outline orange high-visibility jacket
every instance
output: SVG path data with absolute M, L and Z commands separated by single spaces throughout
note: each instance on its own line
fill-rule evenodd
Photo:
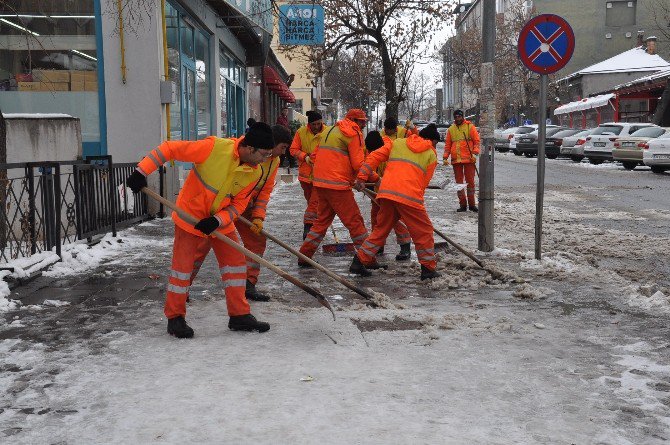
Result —
M 386 134 L 386 129 L 382 129 L 381 133 L 382 137 L 387 137 L 393 140 L 404 138 L 408 137 L 409 135 L 414 134 L 418 135 L 418 131 L 416 127 L 409 129 L 403 126 L 397 126 L 397 130 L 395 134 L 390 135 Z
M 351 120 L 345 119 L 340 121 L 325 134 L 315 152 L 315 161 L 313 171 L 313 185 L 319 187 L 340 190 L 348 190 L 352 187 L 355 177 L 364 159 L 362 132 L 357 124 Z
M 458 126 L 454 123 L 448 129 L 445 145 L 444 158 L 446 161 L 451 155 L 451 163 L 475 163 L 474 155 L 480 154 L 480 137 L 474 124 L 467 120 L 464 120 L 463 124 Z
M 431 142 L 416 135 L 412 135 L 405 139 L 398 139 L 391 144 L 386 144 L 368 155 L 359 172 L 357 178 L 363 181 L 367 180 L 381 162 L 388 161 L 387 167 L 382 178 L 377 197 L 392 200 L 416 208 L 424 208 L 424 193 L 433 175 L 437 161 L 437 154 Z
M 320 142 L 323 135 L 324 135 L 332 128 L 323 124 L 321 132 L 316 134 L 312 133 L 308 126 L 303 126 L 297 130 L 290 147 L 290 152 L 293 157 L 297 158 L 299 163 L 298 179 L 303 182 L 310 183 L 312 182 L 312 174 L 313 166 L 305 162 L 305 158 L 309 155 L 313 154 Z
M 376 181 L 384 174 L 387 164 L 387 161 L 380 162 L 374 172 L 379 176 L 375 178 L 368 178 L 368 180 Z M 392 145 L 393 141 L 391 138 L 383 134 L 382 135 L 382 139 L 385 145 Z M 364 151 L 366 158 L 371 153 L 366 148 Z
M 240 163 L 238 148 L 241 139 L 218 138 L 213 136 L 197 141 L 166 141 L 147 155 L 138 165 L 138 170 L 147 176 L 166 162 L 173 160 L 185 162 L 193 162 L 193 167 L 188 175 L 176 201 L 177 206 L 199 219 L 214 216 L 220 221 L 219 232 L 228 233 L 235 231 L 233 222 L 246 208 L 254 187 L 260 177 L 261 169 Z M 201 237 L 207 236 L 179 217 L 174 211 L 171 216 L 176 225 L 188 232 Z
M 280 157 L 273 157 L 259 165 L 261 172 L 260 178 L 257 182 L 251 194 L 248 206 L 251 210 L 253 219 L 257 218 L 264 220 L 266 216 L 266 211 L 269 200 L 276 181 L 276 176 L 280 162 Z

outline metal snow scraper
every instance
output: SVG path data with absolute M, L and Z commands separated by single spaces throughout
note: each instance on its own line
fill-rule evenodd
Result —
M 275 272 L 276 274 L 290 282 L 314 297 L 325 307 L 331 312 L 335 321 L 335 315 L 333 310 L 326 298 L 317 290 L 307 285 L 299 280 L 263 258 L 255 254 L 239 244 L 217 231 L 212 233 L 220 240 L 229 246 L 242 253 L 247 257 Z M 175 211 L 184 220 L 193 225 L 197 224 L 198 220 L 195 217 L 146 187 L 141 189 L 146 195 L 156 200 L 162 204 Z

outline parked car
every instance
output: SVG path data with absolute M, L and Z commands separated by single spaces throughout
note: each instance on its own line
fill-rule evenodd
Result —
M 494 144 L 494 148 L 502 152 L 506 152 L 509 151 L 510 141 L 514 136 L 514 134 L 518 131 L 519 127 L 512 127 L 507 129 L 499 129 L 494 132 L 494 137 L 495 141 Z
M 643 161 L 644 165 L 650 166 L 652 171 L 659 174 L 670 169 L 670 134 L 667 133 L 656 139 L 650 140 L 648 143 L 648 148 L 642 150 L 643 156 Z
M 560 156 L 570 157 L 574 162 L 581 162 L 584 157 L 583 147 L 587 137 L 592 133 L 594 129 L 587 129 L 568 137 L 564 137 L 560 149 Z
M 633 133 L 628 137 L 623 137 L 614 142 L 614 147 L 612 154 L 613 159 L 622 163 L 623 167 L 628 170 L 632 170 L 639 165 L 643 165 L 643 150 L 648 148 L 648 142 L 664 135 L 670 132 L 670 128 L 664 127 L 657 127 L 653 126 L 640 129 Z
M 600 164 L 605 161 L 613 161 L 612 152 L 615 143 L 621 137 L 629 136 L 636 131 L 642 128 L 653 126 L 653 124 L 645 123 L 610 122 L 599 125 L 586 139 L 584 146 L 584 156 L 588 158 L 591 164 Z
M 519 138 L 524 135 L 532 132 L 537 129 L 537 125 L 528 125 L 526 126 L 522 126 L 518 127 L 516 131 L 511 138 L 508 135 L 509 141 L 509 150 L 512 150 L 515 155 L 520 156 L 523 154 L 515 149 Z
M 446 134 L 450 126 L 449 122 L 445 124 L 437 124 L 437 130 L 440 136 L 442 142 L 446 141 Z
M 567 128 L 557 132 L 550 136 L 548 135 L 546 139 L 545 146 L 545 154 L 547 158 L 551 159 L 555 159 L 559 157 L 562 144 L 565 137 L 569 137 L 582 131 L 578 129 Z
M 516 150 L 525 156 L 530 158 L 531 157 L 537 156 L 538 148 L 538 133 L 539 129 L 535 129 L 533 132 L 520 136 L 517 141 L 516 146 Z M 546 137 L 550 137 L 561 130 L 565 130 L 565 127 L 553 126 L 546 126 Z

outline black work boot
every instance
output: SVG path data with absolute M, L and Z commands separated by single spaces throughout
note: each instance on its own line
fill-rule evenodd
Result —
M 247 280 L 246 283 L 245 297 L 249 300 L 265 302 L 270 301 L 270 297 L 257 291 L 255 284 Z
M 473 205 L 471 206 L 469 206 L 469 210 L 473 212 L 478 213 L 478 207 Z
M 305 240 L 307 235 L 311 229 L 312 225 L 312 224 L 305 223 L 304 225 L 303 234 L 303 240 Z
M 399 255 L 398 253 L 395 257 L 396 261 L 405 261 L 410 259 L 411 257 L 411 244 L 409 243 L 404 243 L 400 245 L 401 249 Z
M 376 255 L 379 256 L 383 255 L 384 253 L 385 248 L 383 247 L 381 247 L 378 251 Z
M 167 333 L 174 336 L 178 338 L 192 338 L 194 335 L 194 330 L 187 325 L 183 316 L 178 316 L 174 318 L 168 319 L 167 329 Z
M 437 278 L 441 276 L 436 270 L 432 270 L 423 265 L 421 265 L 421 274 L 420 278 L 422 281 L 428 279 L 432 279 Z
M 455 211 L 459 212 L 463 212 L 467 211 L 467 207 L 466 205 L 462 205 Z
M 361 263 L 360 260 L 357 255 L 354 255 L 352 262 L 349 269 L 350 272 L 356 274 L 366 277 L 371 276 L 372 274 L 366 267 L 366 266 Z
M 367 269 L 372 270 L 384 269 L 384 270 L 388 269 L 388 265 L 384 264 L 381 264 L 375 260 L 374 263 L 365 266 Z
M 236 331 L 257 331 L 260 333 L 268 331 L 270 329 L 270 325 L 267 323 L 258 321 L 254 316 L 250 314 L 235 316 L 231 316 L 228 325 L 229 329 Z

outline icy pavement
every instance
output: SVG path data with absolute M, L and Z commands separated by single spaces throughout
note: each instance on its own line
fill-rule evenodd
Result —
M 372 309 L 351 292 L 314 271 L 299 269 L 291 256 L 271 246 L 267 258 L 322 290 L 336 309 L 336 321 L 309 296 L 264 270 L 259 287 L 273 295 L 272 303 L 251 303 L 253 313 L 273 326 L 267 334 L 231 333 L 212 255 L 194 283 L 188 318 L 197 333 L 193 340 L 176 340 L 167 335 L 161 308 L 171 252 L 172 222 L 156 220 L 120 233 L 120 243 L 110 239 L 55 266 L 49 274 L 15 290 L 8 297 L 13 306 L 0 314 L 0 438 L 3 443 L 233 443 L 378 444 L 401 443 L 496 444 L 661 444 L 670 439 L 670 311 L 667 255 L 669 212 L 632 212 L 618 207 L 616 198 L 594 201 L 592 188 L 547 186 L 544 260 L 537 262 L 532 258 L 533 187 L 506 183 L 497 189 L 496 252 L 481 257 L 498 272 L 495 278 L 452 250 L 442 254 L 440 267 L 443 277 L 430 284 L 419 282 L 417 263 L 396 264 L 393 260 L 397 248 L 390 239 L 384 259 L 392 267 L 367 279 L 349 278 L 390 296 L 396 309 Z M 297 246 L 301 238 L 302 193 L 297 183 L 279 186 L 271 201 L 267 229 Z M 455 213 L 454 193 L 431 189 L 426 197 L 435 225 L 472 250 L 476 245 L 476 215 Z M 351 258 L 318 256 L 318 260 L 344 274 Z M 516 167 L 501 160 L 496 175 L 512 174 Z M 367 216 L 370 208 L 362 195 L 357 198 Z M 337 229 L 344 240 L 347 230 Z

